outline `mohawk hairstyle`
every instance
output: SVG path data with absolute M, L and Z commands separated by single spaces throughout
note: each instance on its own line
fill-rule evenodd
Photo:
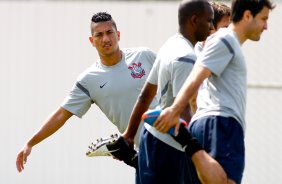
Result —
M 91 21 L 91 33 L 93 34 L 92 24 L 94 23 L 98 23 L 103 22 L 111 21 L 114 28 L 117 30 L 117 27 L 115 22 L 110 14 L 106 12 L 99 12 L 97 13 L 96 13 L 92 16 Z
M 106 12 L 99 12 L 95 14 L 92 16 L 92 17 L 91 21 L 95 23 L 101 22 L 110 21 L 112 20 L 112 16 Z

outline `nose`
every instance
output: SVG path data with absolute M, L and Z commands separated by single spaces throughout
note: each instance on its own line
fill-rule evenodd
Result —
M 266 21 L 266 23 L 264 25 L 263 29 L 266 30 L 267 30 L 268 26 Z
M 106 34 L 104 35 L 103 36 L 102 41 L 104 42 L 108 42 L 110 39 L 108 35 Z
M 215 28 L 213 23 L 211 21 L 210 26 L 210 30 L 214 30 Z

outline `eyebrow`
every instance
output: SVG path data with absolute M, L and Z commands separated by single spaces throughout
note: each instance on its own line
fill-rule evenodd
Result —
M 113 29 L 109 29 L 105 31 L 101 31 L 97 32 L 99 31 L 94 31 L 94 35 L 95 34 L 106 32 L 113 32 L 115 30 Z

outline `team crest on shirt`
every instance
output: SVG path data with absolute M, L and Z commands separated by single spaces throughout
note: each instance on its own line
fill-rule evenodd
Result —
M 130 66 L 127 68 L 131 70 L 131 75 L 134 79 L 137 78 L 142 78 L 145 74 L 145 70 L 140 66 L 142 65 L 139 61 L 138 64 L 134 63 Z

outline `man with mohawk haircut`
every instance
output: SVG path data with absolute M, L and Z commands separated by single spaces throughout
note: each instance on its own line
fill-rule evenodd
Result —
M 125 131 L 130 115 L 131 111 L 152 67 L 156 57 L 155 53 L 151 50 L 145 47 L 135 48 L 128 48 L 120 49 L 119 45 L 120 35 L 115 22 L 110 14 L 106 12 L 99 12 L 94 14 L 91 20 L 91 37 L 89 37 L 90 42 L 96 49 L 100 59 L 79 76 L 72 89 L 59 108 L 44 121 L 42 127 L 26 142 L 24 146 L 19 152 L 17 156 L 16 165 L 19 172 L 23 170 L 28 157 L 31 152 L 33 147 L 56 132 L 66 123 L 68 119 L 74 115 L 80 118 L 87 112 L 94 102 L 108 118 L 118 129 L 121 132 Z M 135 157 L 136 151 L 121 139 L 117 142 L 121 144 L 125 150 L 121 153 L 116 154 L 118 159 L 124 160 L 125 163 L 136 168 L 137 161 L 137 157 Z M 155 108 L 157 104 L 156 98 L 151 104 L 151 108 Z M 138 133 L 134 138 L 138 141 Z

